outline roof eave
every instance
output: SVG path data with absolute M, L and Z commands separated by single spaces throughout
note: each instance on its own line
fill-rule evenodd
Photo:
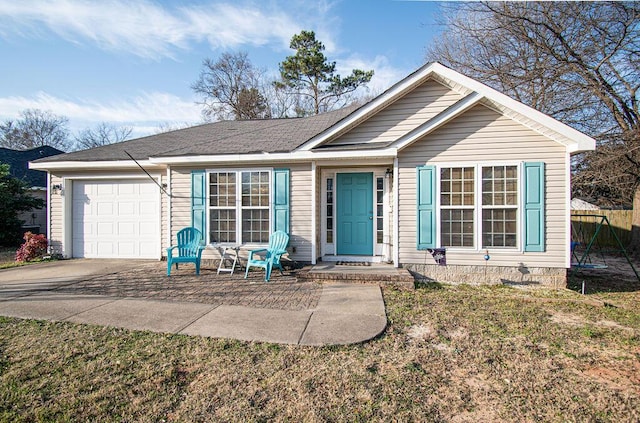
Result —
M 116 169 L 124 170 L 133 169 L 139 169 L 139 165 L 144 167 L 146 169 L 153 169 L 159 167 L 154 163 L 152 163 L 149 159 L 141 160 L 137 160 L 137 163 L 129 159 L 129 160 L 92 161 L 68 161 L 46 162 L 29 162 L 29 168 L 32 169 L 45 171 L 66 170 L 93 170 Z
M 266 163 L 312 161 L 316 160 L 337 159 L 386 158 L 393 158 L 397 156 L 397 148 L 385 148 L 381 149 L 346 151 L 297 151 L 285 153 L 238 154 L 213 155 L 199 156 L 153 157 L 149 159 L 151 164 L 160 165 L 178 165 L 201 164 L 215 163 L 262 162 Z

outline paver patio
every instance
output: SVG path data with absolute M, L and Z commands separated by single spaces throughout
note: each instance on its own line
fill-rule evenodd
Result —
M 188 302 L 217 305 L 251 306 L 256 308 L 290 310 L 304 310 L 316 308 L 322 291 L 322 284 L 309 281 L 297 281 L 296 270 L 285 271 L 284 276 L 275 271 L 268 283 L 264 281 L 264 272 L 250 272 L 248 278 L 244 280 L 244 272 L 236 271 L 233 275 L 227 274 L 216 275 L 216 269 L 204 267 L 199 276 L 195 275 L 193 265 L 181 265 L 177 271 L 173 268 L 171 277 L 166 277 L 166 262 L 148 262 L 133 270 L 127 269 L 100 276 L 94 276 L 57 288 L 52 292 L 79 295 L 95 295 L 124 298 L 140 298 L 165 301 Z

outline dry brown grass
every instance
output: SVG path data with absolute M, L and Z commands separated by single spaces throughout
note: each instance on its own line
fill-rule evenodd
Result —
M 12 263 L 15 261 L 15 257 L 17 248 L 14 248 L 0 247 L 0 265 L 2 265 Z
M 147 333 L 100 327 L 0 318 L 0 421 L 114 421 L 469 421 L 638 421 L 640 417 L 640 310 L 600 306 L 571 291 L 526 291 L 502 287 L 434 286 L 422 286 L 414 292 L 383 290 L 390 324 L 382 337 L 360 345 L 318 348 L 287 346 Z

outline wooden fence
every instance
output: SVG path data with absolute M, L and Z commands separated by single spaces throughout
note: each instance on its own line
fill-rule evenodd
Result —
M 598 224 L 601 220 L 598 216 L 606 216 L 609 221 L 611 227 L 615 232 L 618 237 L 625 248 L 630 243 L 631 239 L 632 220 L 633 210 L 572 210 L 571 224 L 572 228 L 572 241 L 576 241 L 586 245 L 594 234 Z M 600 230 L 596 242 L 599 246 L 607 248 L 619 248 L 614 238 L 611 234 L 605 223 Z

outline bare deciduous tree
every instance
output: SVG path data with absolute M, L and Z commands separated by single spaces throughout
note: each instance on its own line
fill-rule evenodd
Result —
M 270 117 L 268 102 L 261 88 L 261 72 L 253 66 L 245 52 L 237 53 L 223 53 L 217 61 L 206 59 L 203 63 L 203 68 L 198 79 L 192 86 L 195 93 L 201 96 L 203 108 L 203 116 L 207 121 L 215 118 L 223 120 L 257 119 Z
M 597 151 L 582 155 L 575 163 L 573 189 L 576 194 L 616 204 L 634 204 L 634 230 L 632 247 L 640 249 L 640 98 L 640 4 L 631 2 L 472 2 L 456 4 L 447 8 L 446 30 L 440 39 L 432 43 L 427 54 L 428 60 L 437 60 L 487 84 L 594 137 L 599 142 Z
M 97 147 L 119 142 L 126 140 L 131 136 L 132 128 L 124 126 L 125 127 L 118 127 L 112 124 L 102 122 L 95 127 L 86 129 L 80 132 L 75 138 L 77 149 L 85 149 Z
M 43 146 L 50 146 L 61 150 L 68 151 L 71 149 L 71 143 L 69 138 L 68 121 L 66 117 L 56 115 L 50 111 L 45 111 L 38 109 L 26 109 L 20 113 L 20 118 L 15 120 L 7 120 L 0 124 L 0 146 L 18 150 L 25 150 Z

